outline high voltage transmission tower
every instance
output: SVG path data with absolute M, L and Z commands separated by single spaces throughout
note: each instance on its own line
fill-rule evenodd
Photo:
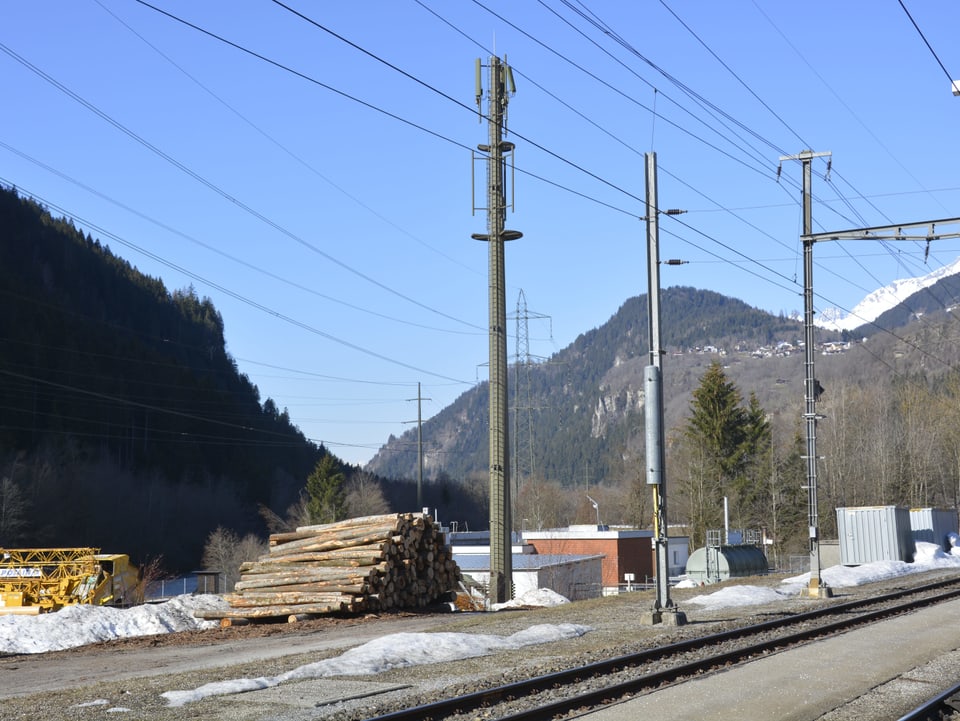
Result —
M 543 359 L 531 355 L 529 348 L 529 319 L 550 319 L 548 315 L 528 311 L 524 290 L 520 289 L 518 296 L 515 318 L 516 324 L 516 343 L 514 397 L 513 469 L 514 489 L 518 494 L 524 480 L 535 473 L 534 450 L 534 432 L 533 411 L 537 409 L 532 404 L 529 371 L 534 362 Z
M 519 231 L 505 230 L 507 164 L 505 158 L 512 154 L 514 144 L 503 139 L 506 132 L 506 110 L 510 95 L 515 92 L 512 71 L 506 63 L 494 56 L 489 59 L 488 108 L 488 143 L 478 145 L 478 149 L 485 154 L 487 171 L 487 234 L 472 234 L 472 238 L 488 242 L 489 260 L 489 374 L 490 568 L 489 599 L 491 603 L 502 603 L 513 598 L 512 575 L 512 521 L 511 517 L 508 414 L 506 309 L 505 293 L 504 242 L 522 237 Z M 483 95 L 481 62 L 478 58 L 476 62 L 476 98 L 479 108 Z

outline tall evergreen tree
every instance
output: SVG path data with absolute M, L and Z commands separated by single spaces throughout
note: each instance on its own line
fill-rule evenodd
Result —
M 766 527 L 773 542 L 771 551 L 774 557 L 768 559 L 777 567 L 784 569 L 788 555 L 802 555 L 808 550 L 807 507 L 806 491 L 802 489 L 806 478 L 805 462 L 803 458 L 806 448 L 805 439 L 799 429 L 794 435 L 791 443 L 775 458 L 773 471 L 769 479 L 770 511 Z
M 307 506 L 311 524 L 325 524 L 344 519 L 346 515 L 346 494 L 344 488 L 344 474 L 340 469 L 337 461 L 333 456 L 328 454 L 323 457 L 316 465 L 306 482 L 306 489 L 308 497 L 308 502 Z
M 717 486 L 721 492 L 727 491 L 731 482 L 741 471 L 746 461 L 746 439 L 747 415 L 741 405 L 741 394 L 733 383 L 728 380 L 719 362 L 714 361 L 702 377 L 698 388 L 694 390 L 685 432 L 687 438 L 701 449 Z
M 733 496 L 734 508 L 738 507 L 738 498 L 747 488 L 746 472 L 752 461 L 756 460 L 769 433 L 762 410 L 754 399 L 749 411 L 742 407 L 742 396 L 734 384 L 728 380 L 719 362 L 713 361 L 701 378 L 699 386 L 693 391 L 689 417 L 682 431 L 684 451 L 681 458 L 680 487 L 678 492 L 685 502 L 694 543 L 703 542 L 708 529 L 721 527 L 723 498 Z
M 764 525 L 769 511 L 768 497 L 765 491 L 772 469 L 772 433 L 766 412 L 761 406 L 755 394 L 751 392 L 747 408 L 744 415 L 744 437 L 742 447 L 744 465 L 741 472 L 734 480 L 732 489 L 735 502 L 735 523 L 742 528 L 758 528 Z

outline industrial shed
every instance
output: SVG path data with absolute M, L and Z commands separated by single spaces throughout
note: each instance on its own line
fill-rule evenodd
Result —
M 587 581 L 598 589 L 595 595 L 617 594 L 624 588 L 641 587 L 655 578 L 655 565 L 652 532 L 648 530 L 620 529 L 594 525 L 575 525 L 570 527 L 537 531 L 524 530 L 521 534 L 515 534 L 511 551 L 516 593 L 520 593 L 520 586 L 530 580 L 519 578 L 518 573 L 530 572 L 545 558 L 552 559 L 550 563 L 555 564 L 564 558 L 598 558 L 600 565 L 600 579 Z M 448 535 L 454 558 L 462 570 L 480 582 L 489 571 L 489 531 L 464 532 L 451 530 Z M 683 573 L 688 557 L 688 536 L 670 536 L 668 542 L 669 576 L 677 576 Z M 563 591 L 548 583 L 544 586 L 564 595 Z M 542 579 L 548 576 L 547 571 L 539 571 Z M 481 556 L 483 561 L 467 558 L 470 556 Z M 576 583 L 583 583 L 578 572 Z M 565 575 L 554 572 L 554 578 Z
M 566 528 L 550 529 L 539 531 L 524 531 L 523 540 L 533 546 L 538 554 L 568 554 L 603 555 L 602 585 L 604 594 L 614 594 L 619 592 L 627 574 L 632 574 L 633 583 L 641 584 L 652 581 L 655 576 L 655 565 L 652 530 L 620 529 L 594 525 L 574 525 Z M 689 542 L 686 536 L 668 537 L 668 576 L 676 576 L 682 574 L 687 563 Z
M 520 596 L 528 591 L 548 588 L 572 601 L 598 597 L 601 592 L 602 555 L 562 555 L 518 554 L 512 557 L 514 597 Z M 489 584 L 490 563 L 488 554 L 454 554 L 453 558 L 462 572 L 481 584 Z
M 866 507 L 840 507 L 836 509 L 838 533 L 842 565 L 857 565 L 879 561 L 896 561 L 913 562 L 915 544 L 911 526 L 910 512 L 906 508 L 895 506 L 870 506 Z

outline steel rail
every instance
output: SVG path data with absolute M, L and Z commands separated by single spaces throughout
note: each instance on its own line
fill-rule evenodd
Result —
M 950 715 L 960 711 L 960 683 L 957 684 L 919 705 L 901 717 L 896 721 L 938 721 Z

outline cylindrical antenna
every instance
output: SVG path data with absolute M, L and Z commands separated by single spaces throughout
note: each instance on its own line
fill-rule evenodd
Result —
M 481 107 L 481 100 L 483 95 L 482 80 L 482 67 L 480 58 L 476 58 L 475 63 L 475 88 L 476 100 L 479 110 Z

